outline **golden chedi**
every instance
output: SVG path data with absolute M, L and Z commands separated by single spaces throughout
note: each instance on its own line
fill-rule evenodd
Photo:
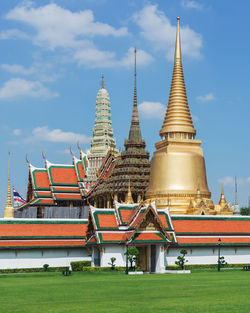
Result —
M 196 131 L 194 128 L 188 104 L 182 66 L 180 36 L 179 16 L 177 18 L 177 28 L 175 52 L 174 65 L 172 80 L 168 105 L 165 117 L 160 134 L 162 140 L 155 145 L 156 149 L 151 162 L 151 169 L 149 186 L 146 192 L 146 199 L 149 201 L 156 201 L 156 205 L 158 209 L 168 206 L 171 214 L 217 214 L 223 210 L 219 206 L 215 207 L 211 199 L 211 194 L 208 187 L 206 175 L 205 161 L 203 155 L 203 151 L 201 147 L 201 140 L 195 139 Z

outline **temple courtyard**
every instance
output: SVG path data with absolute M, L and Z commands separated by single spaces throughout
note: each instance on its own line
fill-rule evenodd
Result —
M 60 273 L 48 273 L 0 274 L 0 290 L 1 312 L 27 312 L 31 313 L 36 312 L 85 312 L 90 313 L 109 312 L 143 313 L 152 312 L 200 312 L 248 312 L 250 304 L 249 290 L 250 286 L 250 272 L 239 270 L 229 270 L 223 269 L 220 273 L 215 270 L 193 270 L 191 274 L 180 275 L 166 274 L 152 274 L 128 276 L 123 273 L 114 272 L 110 273 L 90 273 L 76 272 L 71 276 L 64 276 Z

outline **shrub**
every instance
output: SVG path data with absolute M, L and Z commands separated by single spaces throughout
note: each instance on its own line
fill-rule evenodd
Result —
M 39 272 L 43 272 L 44 270 L 44 268 L 42 267 L 38 268 L 25 268 L 7 269 L 0 269 L 0 274 L 15 273 L 28 273 Z M 48 272 L 61 272 L 63 270 L 69 269 L 69 267 L 49 267 L 48 270 Z
M 215 264 L 204 264 L 186 265 L 185 268 L 186 270 L 199 269 L 217 269 L 218 265 L 217 263 Z M 250 266 L 250 264 L 245 264 L 245 263 L 243 264 L 227 264 L 222 267 L 227 268 L 243 268 L 245 266 Z M 175 265 L 168 265 L 164 268 L 167 270 L 178 270 L 179 266 Z
M 124 255 L 127 255 L 128 260 L 130 263 L 130 267 L 131 271 L 133 269 L 135 270 L 135 266 L 137 266 L 135 264 L 134 267 L 133 266 L 133 263 L 136 264 L 137 257 L 139 253 L 139 250 L 135 247 L 129 247 L 127 251 L 127 252 L 124 253 Z
M 49 267 L 49 264 L 44 264 L 43 267 L 44 271 L 47 271 Z
M 70 263 L 72 270 L 73 271 L 82 271 L 82 268 L 85 267 L 91 267 L 91 261 L 74 261 L 76 262 L 72 262 Z
M 83 267 L 82 270 L 84 272 L 109 272 L 111 271 L 111 267 Z M 118 267 L 118 266 L 112 271 L 117 272 L 125 272 L 126 268 L 127 267 Z M 141 269 L 138 267 L 135 269 L 138 271 Z
M 182 270 L 186 269 L 185 268 L 185 263 L 186 263 L 189 261 L 185 259 L 185 255 L 187 254 L 187 250 L 183 249 L 180 252 L 181 254 L 182 255 L 177 257 L 177 261 L 175 261 L 175 264 L 181 267 Z
M 247 207 L 244 207 L 240 208 L 240 214 L 244 216 L 250 215 L 249 214 L 249 208 Z
M 111 270 L 114 270 L 115 268 L 115 263 L 116 259 L 117 258 L 113 257 L 109 260 L 112 262 L 108 263 L 111 267 Z

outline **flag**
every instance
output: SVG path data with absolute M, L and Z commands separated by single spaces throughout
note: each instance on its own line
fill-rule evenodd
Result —
M 26 202 L 17 191 L 13 188 L 13 197 L 14 203 L 18 206 L 22 205 L 22 204 L 26 203 Z

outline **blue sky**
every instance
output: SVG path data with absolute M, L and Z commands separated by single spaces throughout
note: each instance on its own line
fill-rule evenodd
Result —
M 201 139 L 206 163 L 208 181 L 213 200 L 218 204 L 222 181 L 224 184 L 227 201 L 234 202 L 234 175 L 238 177 L 239 202 L 241 206 L 247 205 L 250 192 L 249 138 L 250 130 L 249 118 L 250 112 L 249 71 L 250 67 L 248 34 L 250 27 L 249 13 L 250 5 L 247 1 L 218 1 L 196 1 L 190 0 L 172 1 L 90 0 L 18 1 L 0 1 L 0 104 L 1 108 L 0 123 L 1 162 L 0 201 L 1 213 L 6 201 L 8 151 L 11 151 L 11 183 L 25 198 L 28 176 L 28 169 L 25 159 L 26 152 L 32 165 L 39 167 L 45 166 L 41 154 L 43 150 L 50 162 L 57 163 L 71 163 L 71 156 L 67 151 L 70 145 L 76 151 L 76 143 L 79 139 L 83 150 L 88 148 L 94 122 L 95 98 L 100 85 L 101 74 L 104 74 L 106 88 L 111 96 L 112 122 L 117 146 L 123 146 L 124 140 L 128 135 L 133 96 L 133 47 L 137 46 L 138 74 L 138 101 L 142 133 L 152 157 L 155 142 L 159 140 L 159 134 L 168 98 L 173 66 L 173 53 L 175 37 L 176 16 L 181 16 L 181 35 L 184 73 L 189 103 L 197 133 L 197 139 Z

